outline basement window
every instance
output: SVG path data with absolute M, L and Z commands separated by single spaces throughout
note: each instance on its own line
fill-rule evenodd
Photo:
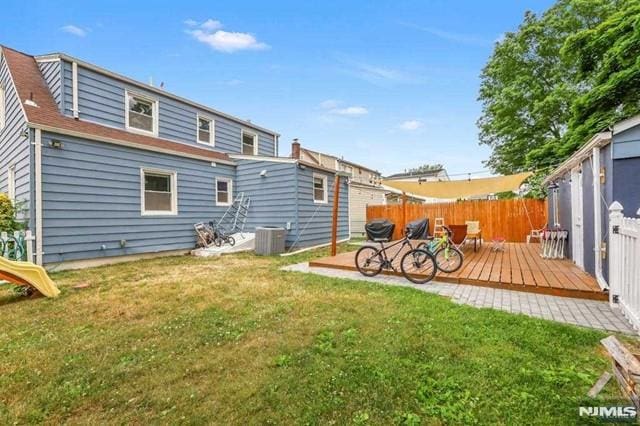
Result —
M 248 132 L 249 131 L 242 130 L 242 142 L 241 153 L 244 155 L 258 155 L 258 139 L 257 134 Z
M 206 117 L 198 116 L 198 133 L 197 142 L 204 144 L 214 145 L 214 121 Z
M 314 203 L 328 203 L 327 190 L 327 176 L 318 174 L 313 174 L 313 197 Z
M 157 135 L 158 123 L 158 105 L 157 100 L 141 95 L 125 92 L 127 112 L 126 117 L 126 129 L 133 131 Z
M 174 172 L 146 169 L 141 169 L 141 184 L 142 188 L 141 195 L 141 210 L 142 215 L 173 215 L 177 214 L 177 174 Z

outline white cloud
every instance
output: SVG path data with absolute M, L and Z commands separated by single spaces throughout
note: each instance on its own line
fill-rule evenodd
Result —
M 340 103 L 341 102 L 332 99 L 328 99 L 320 103 L 320 107 L 324 109 L 333 109 L 338 107 Z
M 185 19 L 187 20 L 183 21 L 184 24 L 190 27 L 194 27 L 198 25 L 197 21 L 196 21 L 192 19 Z
M 400 70 L 359 61 L 347 55 L 338 54 L 336 59 L 343 64 L 342 72 L 375 85 L 384 87 L 397 84 L 418 83 L 420 79 L 405 72 Z
M 339 115 L 350 116 L 360 116 L 368 114 L 368 109 L 364 107 L 360 106 L 351 106 L 344 108 L 337 108 L 330 111 L 331 113 Z
M 422 121 L 416 120 L 408 120 L 401 123 L 400 126 L 401 129 L 411 131 L 416 130 L 422 127 L 423 125 Z
M 80 37 L 85 37 L 87 33 L 88 32 L 84 29 L 79 27 L 71 24 L 69 24 L 60 28 L 61 30 L 62 31 L 75 36 Z
M 209 19 L 205 21 L 205 22 L 201 24 L 201 28 L 208 31 L 215 31 L 222 28 L 222 25 L 220 21 L 211 19 Z
M 347 106 L 342 106 L 343 102 L 333 99 L 328 99 L 325 101 L 320 102 L 320 108 L 324 110 L 323 114 L 320 116 L 320 120 L 324 122 L 331 123 L 335 121 L 335 117 L 339 116 L 346 117 L 357 117 L 369 114 L 369 110 L 362 106 L 357 105 Z
M 231 53 L 242 50 L 262 50 L 270 48 L 267 44 L 260 42 L 251 33 L 235 32 L 230 32 L 222 30 L 223 25 L 220 21 L 209 19 L 200 24 L 192 20 L 185 21 L 185 25 L 192 28 L 185 31 L 198 41 L 208 45 L 219 52 Z
M 448 31 L 433 27 L 422 26 L 410 23 L 400 23 L 401 25 L 418 30 L 419 31 L 425 32 L 441 39 L 452 42 L 462 44 L 480 46 L 487 46 L 492 44 L 491 41 L 479 36 L 472 34 L 467 34 Z

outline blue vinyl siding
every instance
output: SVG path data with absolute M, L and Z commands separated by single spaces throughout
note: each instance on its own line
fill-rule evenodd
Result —
M 221 216 L 227 207 L 216 207 L 214 185 L 216 176 L 235 178 L 235 167 L 219 164 L 213 168 L 209 162 L 133 149 L 47 133 L 43 133 L 43 225 L 44 261 L 46 263 L 193 248 L 195 244 L 194 222 L 213 220 Z M 141 168 L 151 168 L 177 172 L 178 214 L 174 216 L 141 216 Z M 50 148 L 49 143 L 52 137 L 63 141 L 62 149 Z M 127 240 L 126 248 L 120 248 L 120 240 Z
M 640 157 L 640 126 L 636 126 L 613 136 L 613 158 L 616 159 L 635 158 Z
M 5 91 L 5 108 L 6 122 L 5 126 L 0 132 L 0 192 L 7 193 L 8 187 L 8 170 L 11 165 L 15 166 L 15 185 L 16 203 L 19 208 L 19 218 L 28 222 L 31 217 L 31 192 L 30 188 L 31 176 L 31 147 L 28 137 L 23 134 L 26 129 L 26 121 L 8 68 L 2 55 L 0 65 L 0 83 Z
M 197 142 L 197 115 L 201 114 L 215 121 L 215 150 L 238 155 L 241 151 L 241 129 L 244 128 L 259 135 L 259 155 L 275 156 L 274 136 L 245 124 L 194 107 L 169 97 L 155 93 L 83 67 L 78 65 L 78 93 L 79 115 L 82 119 L 117 128 L 125 129 L 125 89 L 157 100 L 159 113 L 158 137 L 201 147 L 208 146 Z M 66 115 L 72 115 L 72 68 L 69 62 L 63 61 L 64 76 L 63 93 L 61 97 L 64 101 L 64 111 Z
M 62 73 L 62 65 L 60 59 L 55 61 L 51 61 L 37 62 L 42 75 L 56 103 L 59 107 L 61 111 L 65 111 L 62 103 L 63 98 L 62 89 L 63 74 Z
M 613 141 L 613 160 L 612 199 L 621 203 L 626 217 L 637 217 L 637 213 L 640 208 L 640 126 L 636 126 L 614 136 Z
M 295 188 L 295 182 L 297 170 L 297 165 L 293 163 L 266 161 L 238 160 L 235 189 L 235 195 L 244 192 L 251 200 L 246 230 L 253 232 L 257 226 L 278 226 L 286 229 L 289 222 L 290 228 L 287 232 L 286 246 L 290 246 L 295 241 L 297 233 L 296 220 L 297 199 Z M 259 175 L 266 169 L 266 176 Z
M 304 169 L 298 169 L 298 195 L 298 226 L 300 230 L 300 236 L 297 245 L 299 247 L 311 246 L 330 242 L 333 204 L 334 173 L 317 170 L 310 167 Z M 338 240 L 349 238 L 348 198 L 349 188 L 346 179 L 341 179 L 338 221 Z M 327 176 L 328 201 L 326 204 L 314 203 L 313 198 L 313 173 Z

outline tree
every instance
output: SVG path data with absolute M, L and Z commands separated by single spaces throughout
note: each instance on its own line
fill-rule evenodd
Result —
M 627 1 L 622 7 L 593 29 L 582 31 L 568 38 L 562 51 L 563 57 L 575 64 L 577 72 L 577 82 L 587 84 L 588 88 L 574 101 L 569 126 L 570 132 L 562 150 L 567 155 L 577 149 L 587 138 L 620 120 L 640 113 L 640 4 L 636 1 Z
M 532 169 L 544 169 L 556 164 L 567 156 L 568 150 L 558 149 L 566 144 L 567 132 L 574 113 L 574 102 L 582 96 L 589 87 L 581 84 L 580 74 L 576 66 L 560 54 L 568 38 L 583 31 L 595 28 L 613 14 L 620 1 L 610 0 L 560 0 L 540 17 L 531 12 L 525 13 L 524 21 L 516 32 L 506 34 L 503 40 L 496 44 L 493 54 L 482 72 L 479 99 L 482 103 L 483 111 L 478 123 L 480 142 L 491 147 L 492 153 L 486 164 L 495 172 L 509 174 Z
M 409 174 L 410 173 L 425 173 L 433 171 L 438 171 L 443 169 L 445 167 L 441 164 L 424 164 L 424 165 L 414 168 L 408 169 Z

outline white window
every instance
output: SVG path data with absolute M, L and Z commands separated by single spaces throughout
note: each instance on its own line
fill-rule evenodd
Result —
M 327 175 L 313 174 L 313 195 L 314 203 L 328 203 L 327 188 Z
M 198 131 L 197 138 L 197 142 L 204 144 L 215 145 L 215 124 L 213 120 L 209 118 L 198 115 L 197 120 Z
M 11 201 L 15 202 L 15 191 L 16 187 L 15 182 L 15 165 L 13 165 L 8 168 L 7 175 L 7 193 L 8 197 Z
M 216 178 L 216 204 L 219 206 L 227 206 L 231 204 L 233 195 L 232 192 L 232 180 L 227 178 Z
M 258 139 L 257 134 L 248 132 L 249 131 L 242 130 L 242 144 L 241 153 L 244 155 L 258 155 Z
M 5 127 L 6 123 L 6 115 L 5 94 L 5 90 L 3 86 L 0 86 L 0 130 L 1 130 Z
M 177 175 L 175 172 L 150 169 L 141 169 L 141 211 L 142 215 L 173 215 L 177 214 Z
M 146 96 L 140 95 L 125 91 L 126 117 L 126 129 L 133 131 L 157 135 L 158 131 L 158 101 Z

